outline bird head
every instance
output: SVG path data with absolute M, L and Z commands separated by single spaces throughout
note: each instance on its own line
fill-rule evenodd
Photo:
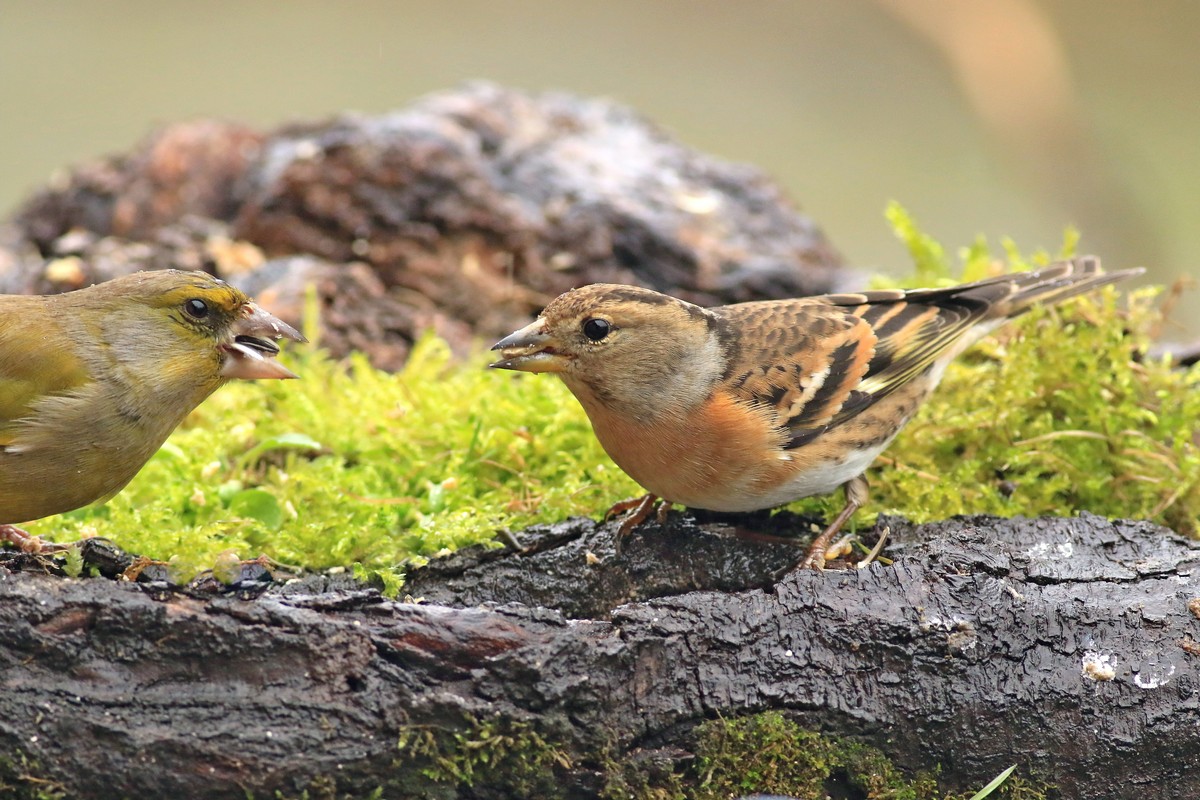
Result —
M 721 319 L 707 310 L 654 291 L 625 285 L 594 284 L 567 292 L 551 302 L 534 322 L 504 338 L 491 349 L 499 351 L 502 358 L 489 366 L 495 368 L 558 374 L 586 407 L 591 400 L 647 416 L 691 405 L 705 398 L 724 370 L 726 351 Z
M 147 320 L 158 321 L 162 328 L 157 337 L 168 357 L 174 351 L 196 355 L 195 350 L 203 349 L 215 354 L 219 362 L 218 375 L 228 379 L 286 379 L 298 377 L 273 358 L 281 351 L 276 341 L 283 339 L 305 343 L 305 337 L 293 328 L 256 305 L 243 292 L 206 273 L 165 270 L 139 273 L 129 277 L 128 300 L 148 306 L 154 313 Z M 117 285 L 114 289 L 125 290 L 125 286 Z M 113 286 L 119 282 L 114 281 L 104 286 Z
M 60 297 L 69 301 L 85 334 L 105 344 L 103 355 L 106 365 L 100 369 L 129 384 L 139 381 L 169 394 L 210 391 L 228 379 L 283 379 L 297 376 L 274 359 L 279 352 L 278 340 L 307 341 L 298 331 L 254 304 L 243 292 L 208 274 L 195 271 L 162 270 L 136 273 Z

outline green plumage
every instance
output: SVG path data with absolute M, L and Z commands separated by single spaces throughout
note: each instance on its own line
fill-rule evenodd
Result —
M 234 339 L 234 329 L 250 300 L 238 290 L 201 272 L 160 271 L 134 274 L 76 292 L 46 297 L 0 296 L 0 525 L 29 521 L 105 499 L 124 487 L 186 415 L 226 380 L 221 369 L 229 356 L 222 348 Z M 202 319 L 188 314 L 188 302 L 204 305 Z

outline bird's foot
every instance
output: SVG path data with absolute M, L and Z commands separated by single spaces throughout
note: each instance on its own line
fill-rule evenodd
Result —
M 640 498 L 633 498 L 616 503 L 605 513 L 605 521 L 621 513 L 630 512 L 618 528 L 615 539 L 615 550 L 619 554 L 625 539 L 632 533 L 633 529 L 644 522 L 654 510 L 657 496 L 652 494 L 648 494 Z M 665 512 L 661 509 L 664 505 L 669 512 L 669 504 L 664 502 L 660 507 L 658 513 L 665 517 Z
M 31 554 L 39 554 L 59 552 L 69 549 L 70 545 L 44 541 L 39 537 L 31 535 L 25 531 L 13 525 L 0 525 L 0 542 L 8 542 L 12 544 L 21 552 Z
M 815 569 L 819 571 L 824 569 L 833 538 L 841 531 L 857 509 L 865 503 L 867 498 L 867 483 L 865 478 L 860 475 L 843 485 L 846 502 L 842 510 L 822 533 L 814 539 L 800 564 L 801 568 Z
M 799 566 L 803 569 L 812 569 L 819 572 L 824 570 L 826 562 L 825 553 L 823 549 L 816 549 L 810 548 L 801 562 Z
M 827 561 L 842 560 L 853 565 L 854 569 L 864 569 L 879 559 L 886 563 L 891 563 L 890 559 L 882 559 L 880 555 L 890 535 L 890 529 L 884 526 L 875 544 L 864 558 L 856 562 L 851 561 L 854 537 L 848 534 L 831 545 L 823 539 L 828 530 L 820 535 L 810 546 L 803 560 L 799 563 L 797 567 L 823 571 Z M 794 568 L 778 571 L 774 577 L 779 580 Z
M 814 569 L 821 572 L 825 567 L 827 559 L 831 557 L 836 558 L 840 542 L 831 547 L 832 539 L 840 530 L 845 521 L 842 514 L 813 540 L 799 566 L 805 569 Z
M 638 508 L 644 504 L 648 498 L 654 498 L 654 495 L 645 495 L 640 497 L 630 498 L 619 501 L 611 506 L 605 513 L 603 517 L 603 521 L 608 521 L 617 516 Z

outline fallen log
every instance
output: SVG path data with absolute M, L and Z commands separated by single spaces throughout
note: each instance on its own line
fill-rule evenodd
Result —
M 1200 754 L 1195 666 L 1200 640 L 1199 546 L 1145 522 L 1114 521 L 1085 514 L 1077 518 L 965 518 L 921 526 L 881 516 L 895 561 L 846 570 L 792 571 L 774 580 L 799 554 L 791 545 L 747 541 L 730 533 L 764 524 L 761 517 L 704 520 L 673 514 L 665 526 L 647 525 L 616 555 L 610 526 L 577 519 L 522 534 L 523 550 L 470 549 L 413 572 L 406 590 L 423 602 L 391 600 L 351 582 L 316 577 L 270 590 L 254 599 L 192 597 L 159 585 L 69 579 L 0 568 L 0 778 L 64 790 L 74 797 L 358 796 L 476 798 L 598 796 L 619 768 L 689 780 L 697 724 L 776 709 L 807 727 L 874 745 L 907 771 L 940 767 L 944 787 L 975 790 L 1008 764 L 1058 787 L 1059 797 L 1191 797 Z M 808 521 L 782 515 L 769 525 L 808 530 Z

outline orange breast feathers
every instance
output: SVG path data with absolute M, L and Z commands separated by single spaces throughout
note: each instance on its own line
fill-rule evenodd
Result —
M 776 426 L 774 410 L 735 400 L 728 393 L 716 392 L 698 408 L 684 414 L 665 414 L 654 421 L 643 423 L 608 408 L 591 398 L 581 399 L 598 438 L 608 455 L 631 477 L 650 492 L 672 502 L 694 507 L 718 510 L 745 504 L 746 496 L 759 494 L 761 484 L 778 482 L 780 475 L 796 469 L 785 457 L 786 432 Z

